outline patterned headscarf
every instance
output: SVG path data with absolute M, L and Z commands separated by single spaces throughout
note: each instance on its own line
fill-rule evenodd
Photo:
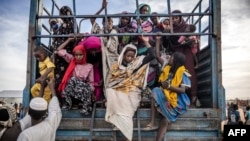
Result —
M 72 59 L 71 60 L 69 65 L 65 73 L 61 83 L 60 84 L 58 88 L 58 91 L 61 92 L 63 91 L 66 86 L 67 82 L 70 78 L 72 74 L 74 69 L 75 69 L 76 64 L 85 64 L 86 62 L 86 52 L 84 47 L 82 46 L 84 45 L 77 45 L 73 50 L 73 55 L 74 55 L 76 51 L 81 51 L 83 54 L 84 55 L 81 61 L 79 62 L 77 62 L 75 57 Z
M 141 66 L 143 60 L 145 56 L 144 55 L 138 56 L 130 63 L 126 66 L 126 67 L 122 65 L 123 58 L 124 54 L 127 49 L 131 48 L 136 50 L 136 46 L 135 46 L 132 44 L 127 44 L 123 49 L 118 58 L 118 62 L 117 62 L 113 64 L 110 72 L 109 83 L 109 87 L 112 87 L 116 89 L 116 90 L 123 91 L 126 93 L 127 93 L 136 87 L 145 88 L 147 83 L 146 82 L 148 74 L 148 64 Z M 137 69 L 138 69 L 135 74 L 134 71 Z M 138 53 L 135 53 L 135 57 L 136 55 Z

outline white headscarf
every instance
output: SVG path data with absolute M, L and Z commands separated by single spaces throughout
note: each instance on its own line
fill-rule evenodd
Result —
M 123 66 L 122 63 L 124 54 L 127 49 L 130 48 L 135 50 L 135 58 L 130 64 L 133 64 L 136 59 L 137 53 L 137 47 L 135 45 L 131 44 L 127 44 L 123 49 L 118 57 L 118 64 L 120 69 L 124 69 L 127 68 Z M 137 64 L 142 63 L 142 59 L 146 56 L 140 56 L 140 61 L 137 61 Z M 129 64 L 127 65 L 129 66 Z

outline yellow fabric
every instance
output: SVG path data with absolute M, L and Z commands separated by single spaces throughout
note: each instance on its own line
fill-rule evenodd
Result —
M 55 66 L 53 62 L 51 61 L 49 57 L 46 57 L 46 58 L 43 62 L 39 62 L 39 71 L 42 76 L 44 74 L 48 68 L 55 68 Z M 50 79 L 53 78 L 54 74 L 54 69 L 52 69 L 52 70 L 48 75 L 48 76 Z
M 53 62 L 51 61 L 49 57 L 45 57 L 47 58 L 42 62 L 39 62 L 39 69 L 40 75 L 42 75 L 46 72 L 48 68 L 53 68 L 51 72 L 49 73 L 47 77 L 50 79 L 52 79 L 54 76 L 54 70 L 55 66 Z M 31 91 L 32 98 L 33 97 L 38 97 L 39 95 L 39 93 L 41 89 L 41 85 L 40 83 L 36 83 L 32 86 Z M 44 98 L 49 104 L 49 102 L 51 99 L 51 91 L 47 85 L 44 89 L 43 99 Z
M 174 78 L 172 78 L 171 85 L 171 86 L 178 87 L 179 87 L 182 81 L 183 74 L 185 71 L 186 70 L 184 66 L 180 66 L 177 70 L 175 76 L 174 74 Z M 177 101 L 178 101 L 177 97 L 177 93 L 169 90 L 170 89 L 164 89 L 162 88 L 164 92 L 165 96 L 172 106 L 174 109 L 177 105 Z M 163 70 L 163 71 L 160 76 L 159 78 L 159 82 L 162 82 L 167 81 L 169 74 L 169 73 L 171 66 L 167 65 Z
M 41 84 L 40 83 L 36 83 L 32 86 L 31 91 L 32 98 L 33 97 L 38 97 L 39 95 L 39 93 L 41 89 Z M 44 89 L 44 91 L 43 98 L 49 103 L 51 99 L 51 91 L 49 87 L 50 86 L 46 86 Z
M 146 64 L 140 68 L 137 72 L 132 74 L 133 71 L 136 67 L 132 65 L 129 67 L 125 69 L 119 69 L 119 65 L 116 63 L 112 66 L 111 71 L 111 76 L 109 82 L 112 86 L 112 82 L 115 83 L 120 82 L 112 87 L 119 91 L 121 91 L 127 94 L 129 94 L 130 91 L 137 87 L 142 88 L 145 82 L 145 77 L 147 73 L 147 69 L 148 65 Z M 135 61 L 138 61 L 137 58 Z M 133 63 L 137 64 L 135 62 Z

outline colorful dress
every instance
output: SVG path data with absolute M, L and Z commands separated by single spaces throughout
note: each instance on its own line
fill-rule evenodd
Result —
M 56 55 L 55 54 L 54 60 L 55 66 L 56 64 L 55 71 L 55 88 L 57 89 L 63 77 L 68 66 L 68 63 L 62 58 Z M 74 22 L 73 18 L 62 18 L 63 23 L 62 23 L 57 32 L 54 32 L 53 35 L 67 35 L 73 33 L 74 33 Z M 58 38 L 54 38 L 52 42 L 52 47 L 51 51 L 54 52 L 56 51 L 59 46 L 67 40 L 67 37 L 56 37 Z M 60 15 L 72 15 L 72 10 L 67 6 L 63 6 L 60 10 Z M 67 51 L 67 52 L 71 54 L 75 43 L 74 42 L 70 42 L 65 48 Z M 57 94 L 63 97 L 58 91 L 57 90 Z
M 157 106 L 157 110 L 170 122 L 175 122 L 179 115 L 180 115 L 186 112 L 189 106 L 190 106 L 190 102 L 189 98 L 186 93 L 176 93 L 167 89 L 163 89 L 162 87 L 157 87 L 152 90 L 152 96 L 155 101 Z M 170 81 L 171 85 L 176 87 L 181 86 L 190 87 L 191 85 L 189 77 L 191 76 L 186 72 L 186 71 L 184 66 L 179 67 L 176 72 L 175 76 L 169 75 L 170 66 L 168 64 L 163 70 L 163 71 L 160 76 L 159 81 L 160 82 L 167 81 L 165 80 Z
M 64 96 L 66 101 L 69 105 L 70 107 L 68 108 L 71 108 L 72 104 L 72 98 L 79 100 L 82 108 L 81 114 L 88 115 L 92 110 L 92 96 L 94 89 L 93 82 L 94 84 L 94 78 L 93 65 L 88 63 L 86 63 L 86 53 L 84 47 L 81 45 L 79 45 L 74 48 L 73 53 L 73 55 L 76 50 L 80 50 L 84 53 L 84 58 L 80 61 L 82 62 L 76 62 L 76 59 L 71 54 L 67 53 L 67 51 L 63 49 L 58 51 L 57 54 L 62 57 L 68 62 L 70 63 L 66 71 L 62 81 L 59 86 L 58 89 Z

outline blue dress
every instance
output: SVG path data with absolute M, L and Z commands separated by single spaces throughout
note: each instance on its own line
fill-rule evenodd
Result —
M 177 106 L 174 108 L 171 106 L 169 100 L 168 102 L 164 94 L 164 93 L 161 88 L 157 87 L 155 87 L 152 91 L 152 96 L 154 99 L 156 103 L 157 109 L 169 122 L 175 122 L 178 117 L 178 115 L 185 113 L 190 105 L 190 100 L 187 94 L 185 93 L 178 93 L 177 96 L 178 99 Z M 183 84 L 188 85 L 186 86 L 191 86 L 191 84 L 190 80 L 187 75 L 183 74 L 182 83 Z

